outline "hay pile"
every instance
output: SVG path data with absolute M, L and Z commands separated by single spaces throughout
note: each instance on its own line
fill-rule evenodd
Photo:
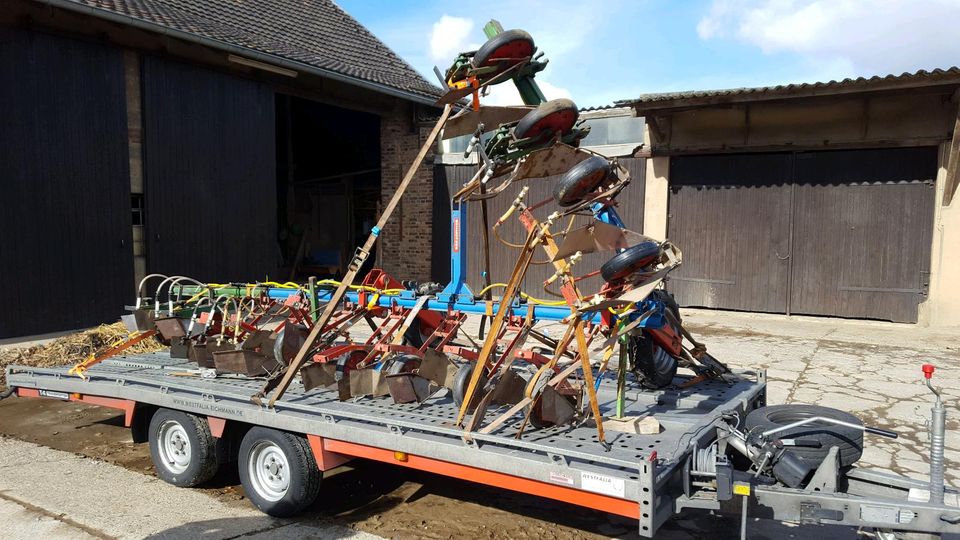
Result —
M 104 324 L 95 328 L 60 337 L 46 344 L 25 348 L 0 348 L 0 387 L 4 387 L 6 383 L 4 369 L 7 365 L 16 364 L 40 367 L 51 367 L 75 364 L 87 358 L 92 354 L 97 354 L 126 339 L 128 333 L 121 321 L 111 324 Z M 154 338 L 148 338 L 127 349 L 123 354 L 152 352 L 166 348 Z

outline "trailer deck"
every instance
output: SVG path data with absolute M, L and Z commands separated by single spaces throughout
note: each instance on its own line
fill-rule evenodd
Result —
M 386 451 L 392 462 L 578 504 L 641 520 L 641 531 L 649 535 L 676 510 L 671 499 L 655 505 L 654 492 L 682 469 L 691 451 L 690 443 L 719 423 L 721 411 L 736 410 L 743 414 L 763 404 L 766 386 L 764 373 L 742 372 L 730 382 L 706 381 L 689 388 L 652 392 L 633 385 L 629 388 L 626 415 L 635 416 L 651 415 L 662 424 L 661 433 L 654 435 L 612 432 L 608 435 L 609 451 L 597 442 L 595 429 L 589 425 L 528 429 L 517 439 L 518 422 L 507 423 L 489 434 L 467 433 L 453 424 L 458 410 L 448 392 L 418 404 L 394 404 L 389 396 L 340 402 L 335 390 L 304 390 L 298 381 L 272 410 L 255 405 L 248 398 L 260 384 L 260 380 L 234 377 L 202 378 L 193 374 L 190 364 L 161 353 L 115 357 L 87 371 L 88 381 L 67 374 L 67 368 L 8 367 L 8 381 L 21 395 L 83 400 L 83 396 L 95 396 L 124 402 L 163 407 L 225 420 L 264 426 L 318 437 L 326 443 L 325 449 L 334 453 L 378 459 L 378 452 Z M 612 410 L 616 393 L 616 381 L 601 381 L 598 393 L 604 412 Z M 505 409 L 487 410 L 488 421 L 503 413 Z M 428 466 L 432 462 L 451 464 L 452 468 Z

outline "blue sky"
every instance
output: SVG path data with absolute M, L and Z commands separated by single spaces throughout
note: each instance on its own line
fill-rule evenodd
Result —
M 960 43 L 953 25 L 960 16 L 960 0 L 600 0 L 591 2 L 490 0 L 477 4 L 436 1 L 336 0 L 338 4 L 433 82 L 432 66 L 447 67 L 459 50 L 474 49 L 486 40 L 481 29 L 489 18 L 498 19 L 506 29 L 521 28 L 530 32 L 551 63 L 537 78 L 548 97 L 572 97 L 580 107 L 605 105 L 643 93 L 808 82 L 947 67 L 960 64 Z M 499 85 L 490 103 L 520 102 L 510 85 Z

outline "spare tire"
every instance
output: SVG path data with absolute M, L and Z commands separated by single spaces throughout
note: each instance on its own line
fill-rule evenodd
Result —
M 622 280 L 641 269 L 657 261 L 661 254 L 660 245 L 654 241 L 643 241 L 620 252 L 605 263 L 601 268 L 601 275 L 606 282 L 614 282 Z
M 801 447 L 790 447 L 791 451 L 813 467 L 817 467 L 824 459 L 832 446 L 838 446 L 841 467 L 850 466 L 861 458 L 863 450 L 863 433 L 862 429 L 817 422 L 778 433 L 774 436 L 779 439 L 791 439 L 818 440 L 821 444 L 821 448 Z M 745 420 L 745 428 L 747 432 L 764 431 L 789 424 L 804 419 L 819 416 L 835 419 L 862 426 L 860 419 L 849 413 L 836 409 L 814 405 L 798 404 L 768 406 L 756 409 L 748 414 Z
M 584 200 L 592 192 L 609 176 L 611 165 L 608 160 L 600 156 L 592 156 L 577 164 L 567 171 L 554 188 L 553 195 L 559 206 L 564 207 L 572 206 Z
M 545 102 L 526 114 L 518 123 L 514 130 L 515 139 L 523 139 L 558 133 L 567 134 L 572 130 L 579 117 L 579 113 L 576 104 L 571 100 L 563 98 Z

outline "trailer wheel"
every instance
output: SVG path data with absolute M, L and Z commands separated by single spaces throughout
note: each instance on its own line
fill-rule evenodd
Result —
M 318 468 L 306 437 L 262 427 L 256 425 L 246 433 L 240 445 L 239 474 L 245 494 L 262 512 L 275 517 L 288 517 L 298 513 L 314 502 L 319 492 L 322 475 Z
M 553 195 L 559 206 L 564 207 L 572 206 L 582 201 L 602 183 L 609 175 L 611 166 L 608 160 L 599 156 L 592 156 L 576 165 L 566 172 L 554 188 Z
M 497 65 L 500 61 L 511 59 L 523 59 L 533 55 L 535 48 L 533 39 L 530 34 L 522 30 L 516 29 L 503 32 L 491 38 L 478 49 L 473 58 L 472 63 L 475 67 L 485 67 Z M 486 75 L 491 78 L 513 65 L 506 65 L 495 73 Z
M 790 450 L 813 467 L 819 466 L 833 445 L 839 448 L 840 465 L 844 467 L 852 465 L 861 457 L 863 449 L 863 431 L 859 429 L 824 423 L 812 423 L 777 434 L 777 438 L 792 438 L 821 441 L 821 448 L 794 447 Z M 813 405 L 791 404 L 769 406 L 756 409 L 748 414 L 745 420 L 745 427 L 748 432 L 755 430 L 762 431 L 789 424 L 809 417 L 822 416 L 862 426 L 861 420 L 852 414 L 836 409 Z
M 158 476 L 166 482 L 179 487 L 194 487 L 212 478 L 219 468 L 216 449 L 216 441 L 205 418 L 169 409 L 159 409 L 152 416 L 149 427 L 148 440 L 152 459 Z
M 554 135 L 558 133 L 564 135 L 572 130 L 579 116 L 577 106 L 572 100 L 561 98 L 545 102 L 526 114 L 518 123 L 514 129 L 514 135 L 516 139 L 523 139 L 536 137 L 546 134 Z
M 618 282 L 656 261 L 661 256 L 661 249 L 659 243 L 652 241 L 643 241 L 615 255 L 601 266 L 601 275 L 606 282 Z

